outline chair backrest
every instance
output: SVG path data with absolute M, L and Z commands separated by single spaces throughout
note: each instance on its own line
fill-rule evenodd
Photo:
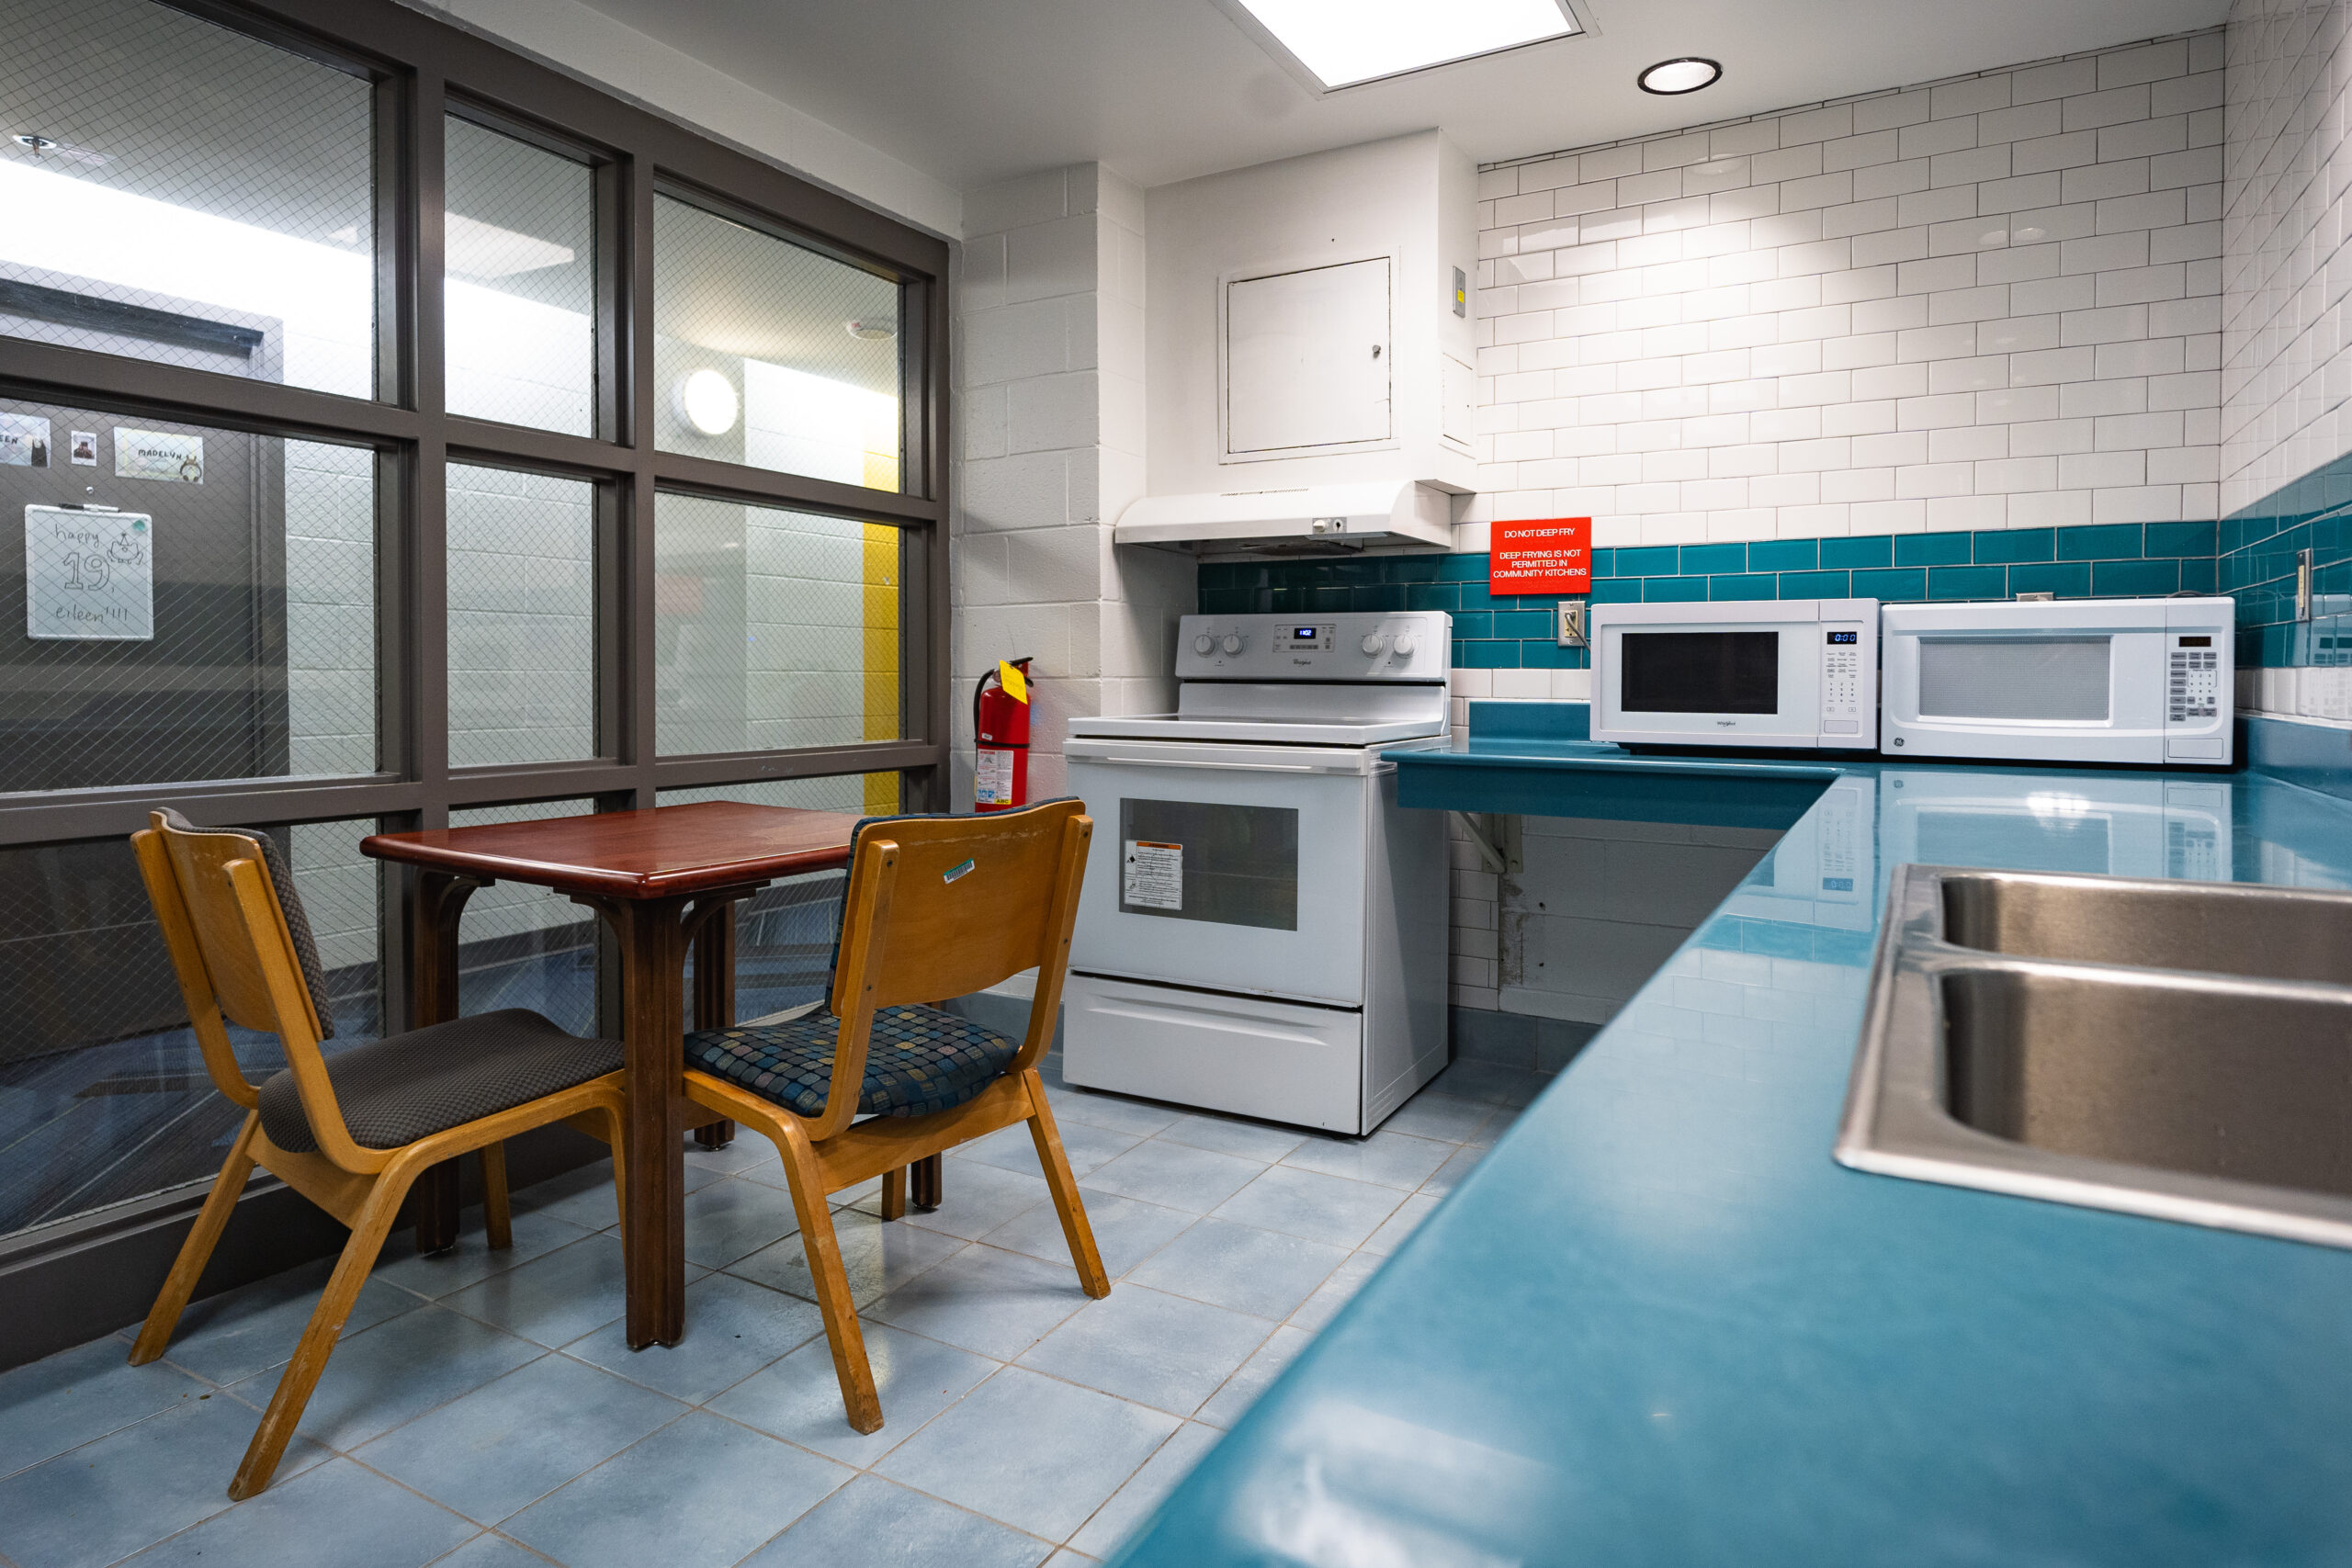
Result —
M 845 1021 L 861 1002 L 868 1008 L 935 1001 L 978 991 L 1035 967 L 1039 973 L 1030 1032 L 1018 1066 L 1027 1067 L 1043 1050 L 1058 1001 L 1092 825 L 1081 801 L 1067 799 L 987 816 L 882 818 L 861 824 L 855 841 L 830 1005 Z
M 210 1076 L 224 1096 L 249 1107 L 257 1103 L 257 1089 L 243 1074 L 220 1021 L 278 1035 L 319 1149 L 347 1168 L 369 1168 L 381 1160 L 356 1148 L 345 1127 L 318 1044 L 334 1028 L 311 930 L 284 860 L 267 836 L 244 830 L 197 828 L 172 811 L 159 810 L 131 840 Z

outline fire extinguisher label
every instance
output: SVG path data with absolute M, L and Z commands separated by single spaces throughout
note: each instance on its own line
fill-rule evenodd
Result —
M 1182 844 L 1127 840 L 1125 846 L 1122 907 L 1176 911 L 1182 910 Z
M 1010 805 L 1013 802 L 1015 752 L 1010 750 L 982 748 L 977 753 L 976 805 L 981 806 Z

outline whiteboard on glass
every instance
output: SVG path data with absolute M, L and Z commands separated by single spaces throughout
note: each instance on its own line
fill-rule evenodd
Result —
M 35 504 L 25 508 L 28 636 L 41 640 L 153 640 L 153 525 L 152 514 Z

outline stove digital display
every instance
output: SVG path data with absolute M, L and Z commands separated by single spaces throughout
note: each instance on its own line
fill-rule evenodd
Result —
M 1291 627 L 1291 635 L 1295 642 L 1314 642 L 1317 636 L 1317 628 L 1311 626 Z

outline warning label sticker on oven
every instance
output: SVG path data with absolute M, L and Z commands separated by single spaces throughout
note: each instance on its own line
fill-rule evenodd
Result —
M 1126 840 L 1125 847 L 1122 904 L 1143 908 L 1179 910 L 1182 908 L 1182 848 L 1181 844 Z

